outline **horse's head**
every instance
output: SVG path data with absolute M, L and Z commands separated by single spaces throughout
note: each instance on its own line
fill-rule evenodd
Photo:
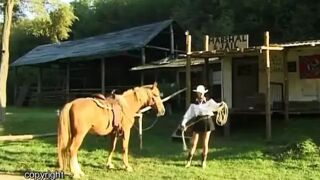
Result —
M 157 85 L 157 82 L 154 82 L 154 84 L 149 86 L 147 89 L 149 98 L 148 99 L 147 105 L 150 106 L 151 106 L 151 108 L 157 112 L 157 116 L 163 116 L 165 113 L 165 108 L 162 101 L 160 94 L 160 92 Z

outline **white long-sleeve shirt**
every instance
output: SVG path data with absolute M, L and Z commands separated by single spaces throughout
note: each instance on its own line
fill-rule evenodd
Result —
M 182 126 L 185 126 L 187 122 L 194 118 L 195 117 L 200 116 L 204 116 L 206 115 L 211 116 L 215 115 L 212 113 L 218 110 L 217 109 L 220 105 L 220 103 L 216 103 L 213 99 L 211 99 L 208 101 L 203 103 L 197 104 L 191 104 L 186 112 L 183 117 L 183 119 L 181 123 Z

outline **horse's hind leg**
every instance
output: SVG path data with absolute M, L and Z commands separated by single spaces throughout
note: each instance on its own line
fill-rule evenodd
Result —
M 124 130 L 123 145 L 123 161 L 127 171 L 133 171 L 132 167 L 129 165 L 128 158 L 128 149 L 130 134 L 130 129 L 128 130 Z
M 70 148 L 70 155 L 71 153 L 70 164 L 71 172 L 73 173 L 74 177 L 74 178 L 78 178 L 85 175 L 82 171 L 80 166 L 78 162 L 77 155 L 78 150 L 80 146 L 81 145 L 85 135 L 85 133 L 79 134 L 75 134 L 77 135 L 73 137 L 72 142 Z
M 112 157 L 113 153 L 115 150 L 117 141 L 117 137 L 116 133 L 113 133 L 112 131 L 111 136 L 111 149 L 110 153 L 108 157 L 107 164 L 107 168 L 112 169 L 114 168 L 114 165 L 112 163 Z

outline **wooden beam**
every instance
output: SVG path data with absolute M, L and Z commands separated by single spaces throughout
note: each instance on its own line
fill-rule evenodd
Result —
M 205 35 L 204 40 L 204 51 L 209 51 L 209 36 L 207 35 Z
M 42 103 L 40 102 L 41 100 L 42 84 L 42 70 L 43 70 L 41 66 L 39 67 L 38 68 L 37 84 L 37 94 L 36 101 L 37 105 L 39 105 Z
M 209 88 L 211 91 L 211 83 L 209 81 L 209 58 L 205 58 L 204 60 L 205 62 L 203 66 L 204 66 L 204 73 L 203 71 L 204 75 L 204 80 L 205 86 Z
M 154 72 L 154 80 L 158 82 L 159 74 L 159 70 L 157 68 Z
M 186 34 L 186 48 L 187 54 L 186 71 L 186 89 L 187 87 L 186 96 L 186 107 L 187 109 L 190 105 L 191 101 L 191 70 L 191 56 L 190 58 L 191 50 L 191 34 L 190 36 L 187 32 Z
M 224 72 L 223 74 L 224 70 L 224 61 L 222 58 L 221 63 L 221 101 L 225 101 L 224 90 L 224 74 L 223 76 Z M 225 137 L 230 137 L 230 117 L 229 115 L 229 120 L 227 120 L 227 121 L 223 128 L 224 130 L 223 132 Z
M 283 52 L 283 64 L 284 80 L 284 90 L 283 88 L 284 94 L 283 92 L 284 96 L 284 105 L 285 121 L 288 122 L 289 120 L 289 89 L 288 72 L 288 61 L 287 57 L 288 55 L 288 51 L 286 48 Z
M 18 93 L 18 67 L 15 66 L 14 69 L 14 105 L 17 101 Z
M 141 48 L 141 65 L 145 65 L 146 61 L 145 48 Z M 140 83 L 142 85 L 144 85 L 144 73 L 142 70 L 141 72 L 140 76 L 141 74 Z
M 180 72 L 179 71 L 175 71 L 176 73 L 176 83 L 179 90 L 180 88 Z M 179 94 L 177 98 L 178 98 L 178 107 L 181 107 L 181 95 Z
M 269 33 L 267 30 L 265 33 L 265 46 L 267 47 L 265 51 L 266 51 L 266 61 L 265 65 L 266 75 L 266 94 L 265 99 L 266 117 L 266 134 L 267 140 L 271 140 L 271 104 L 270 99 L 271 101 L 270 84 L 270 49 L 268 49 L 269 45 Z
M 170 95 L 162 99 L 162 102 L 165 102 L 178 95 L 183 92 L 187 90 L 187 88 L 183 88 L 185 89 L 180 89 L 180 90 L 174 93 L 173 93 Z M 137 114 L 138 115 L 145 112 L 150 110 L 152 109 L 151 106 L 148 106 L 140 110 L 139 111 Z
M 143 146 L 143 144 L 142 139 L 143 141 L 142 136 L 142 126 L 143 128 L 142 123 L 143 114 L 140 114 L 138 122 L 139 124 L 139 134 L 140 146 L 140 150 L 142 150 Z
M 174 55 L 174 35 L 173 26 L 171 23 L 170 28 L 170 43 L 171 41 L 170 45 L 171 55 Z
M 18 141 L 29 140 L 37 138 L 52 137 L 56 136 L 58 134 L 56 133 L 47 133 L 43 134 L 38 134 L 22 135 L 12 135 L 4 136 L 0 136 L 0 141 Z
M 261 46 L 261 49 L 264 50 L 279 50 L 280 51 L 284 49 L 283 47 L 277 47 L 265 46 Z
M 67 63 L 66 68 L 66 100 L 68 103 L 70 99 L 69 94 L 70 96 L 70 63 Z
M 38 67 L 38 71 L 37 82 L 37 93 L 41 93 L 42 85 L 42 67 L 40 67 L 42 66 Z
M 161 47 L 150 45 L 146 45 L 145 48 L 154 49 L 165 51 L 167 51 L 171 52 L 171 49 L 167 48 Z M 172 51 L 176 52 L 185 53 L 185 51 L 182 51 L 180 50 L 175 49 Z
M 204 82 L 205 86 L 209 88 L 211 94 L 211 87 L 209 81 L 209 58 L 204 58 Z M 204 37 L 204 51 L 208 51 L 209 49 L 209 37 L 210 36 L 206 35 Z
M 105 87 L 105 62 L 104 58 L 101 58 L 101 92 L 104 96 L 105 94 L 105 90 L 106 92 Z
M 320 110 L 320 79 L 318 79 L 317 82 L 317 95 L 318 103 L 319 107 L 318 107 Z

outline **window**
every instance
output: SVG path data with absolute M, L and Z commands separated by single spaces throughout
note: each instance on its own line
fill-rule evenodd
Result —
M 294 61 L 292 62 L 288 62 L 287 65 L 288 72 L 296 72 L 297 70 L 296 66 L 296 62 Z

